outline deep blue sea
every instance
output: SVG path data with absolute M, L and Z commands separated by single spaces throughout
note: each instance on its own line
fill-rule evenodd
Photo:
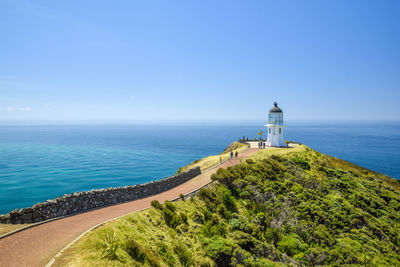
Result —
M 227 145 L 243 136 L 256 137 L 257 131 L 263 129 L 264 122 L 183 123 L 110 124 L 67 125 L 63 124 L 48 125 L 0 124 L 0 214 L 19 208 L 25 207 L 72 192 L 142 183 L 172 175 L 180 167 L 205 156 L 222 152 Z M 285 139 L 301 142 L 323 153 L 338 157 L 398 179 L 400 178 L 400 122 L 297 122 L 288 122 L 285 132 Z

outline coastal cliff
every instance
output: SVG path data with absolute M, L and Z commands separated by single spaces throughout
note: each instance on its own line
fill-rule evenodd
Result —
M 250 158 L 235 166 L 219 170 L 212 177 L 214 184 L 200 190 L 197 195 L 188 199 L 162 205 L 156 201 L 152 203 L 153 208 L 126 216 L 90 232 L 68 250 L 58 262 L 59 265 L 90 265 L 171 266 L 299 266 L 333 265 L 400 266 L 400 181 L 339 159 L 322 154 L 301 144 L 294 149 L 266 149 L 258 152 Z

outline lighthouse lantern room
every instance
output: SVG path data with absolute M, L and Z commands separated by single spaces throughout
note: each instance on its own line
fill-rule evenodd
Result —
M 274 102 L 274 107 L 270 109 L 268 117 L 268 121 L 266 125 L 267 129 L 267 136 L 266 145 L 272 147 L 286 147 L 283 136 L 283 130 L 285 126 L 284 127 L 283 120 L 283 112 L 278 106 L 277 102 Z

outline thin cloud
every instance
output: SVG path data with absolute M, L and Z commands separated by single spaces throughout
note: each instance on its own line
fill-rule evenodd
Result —
M 30 107 L 6 107 L 5 109 L 4 107 L 4 110 L 9 111 L 16 111 L 29 112 L 33 109 Z M 2 112 L 3 108 L 0 107 L 0 112 L 1 110 Z

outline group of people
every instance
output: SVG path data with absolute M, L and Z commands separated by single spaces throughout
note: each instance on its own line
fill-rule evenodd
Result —
M 235 154 L 235 158 L 238 158 L 238 154 L 237 150 L 234 154 L 233 152 L 231 149 L 230 156 L 231 160 Z
M 238 158 L 238 154 L 239 154 L 236 150 L 235 153 L 231 150 L 230 153 L 230 159 L 234 158 L 232 157 L 235 156 L 236 160 Z M 222 159 L 221 155 L 219 159 L 220 163 L 222 163 Z
M 266 143 L 260 140 L 258 143 L 258 148 L 261 149 L 265 149 L 266 144 L 264 144 Z

